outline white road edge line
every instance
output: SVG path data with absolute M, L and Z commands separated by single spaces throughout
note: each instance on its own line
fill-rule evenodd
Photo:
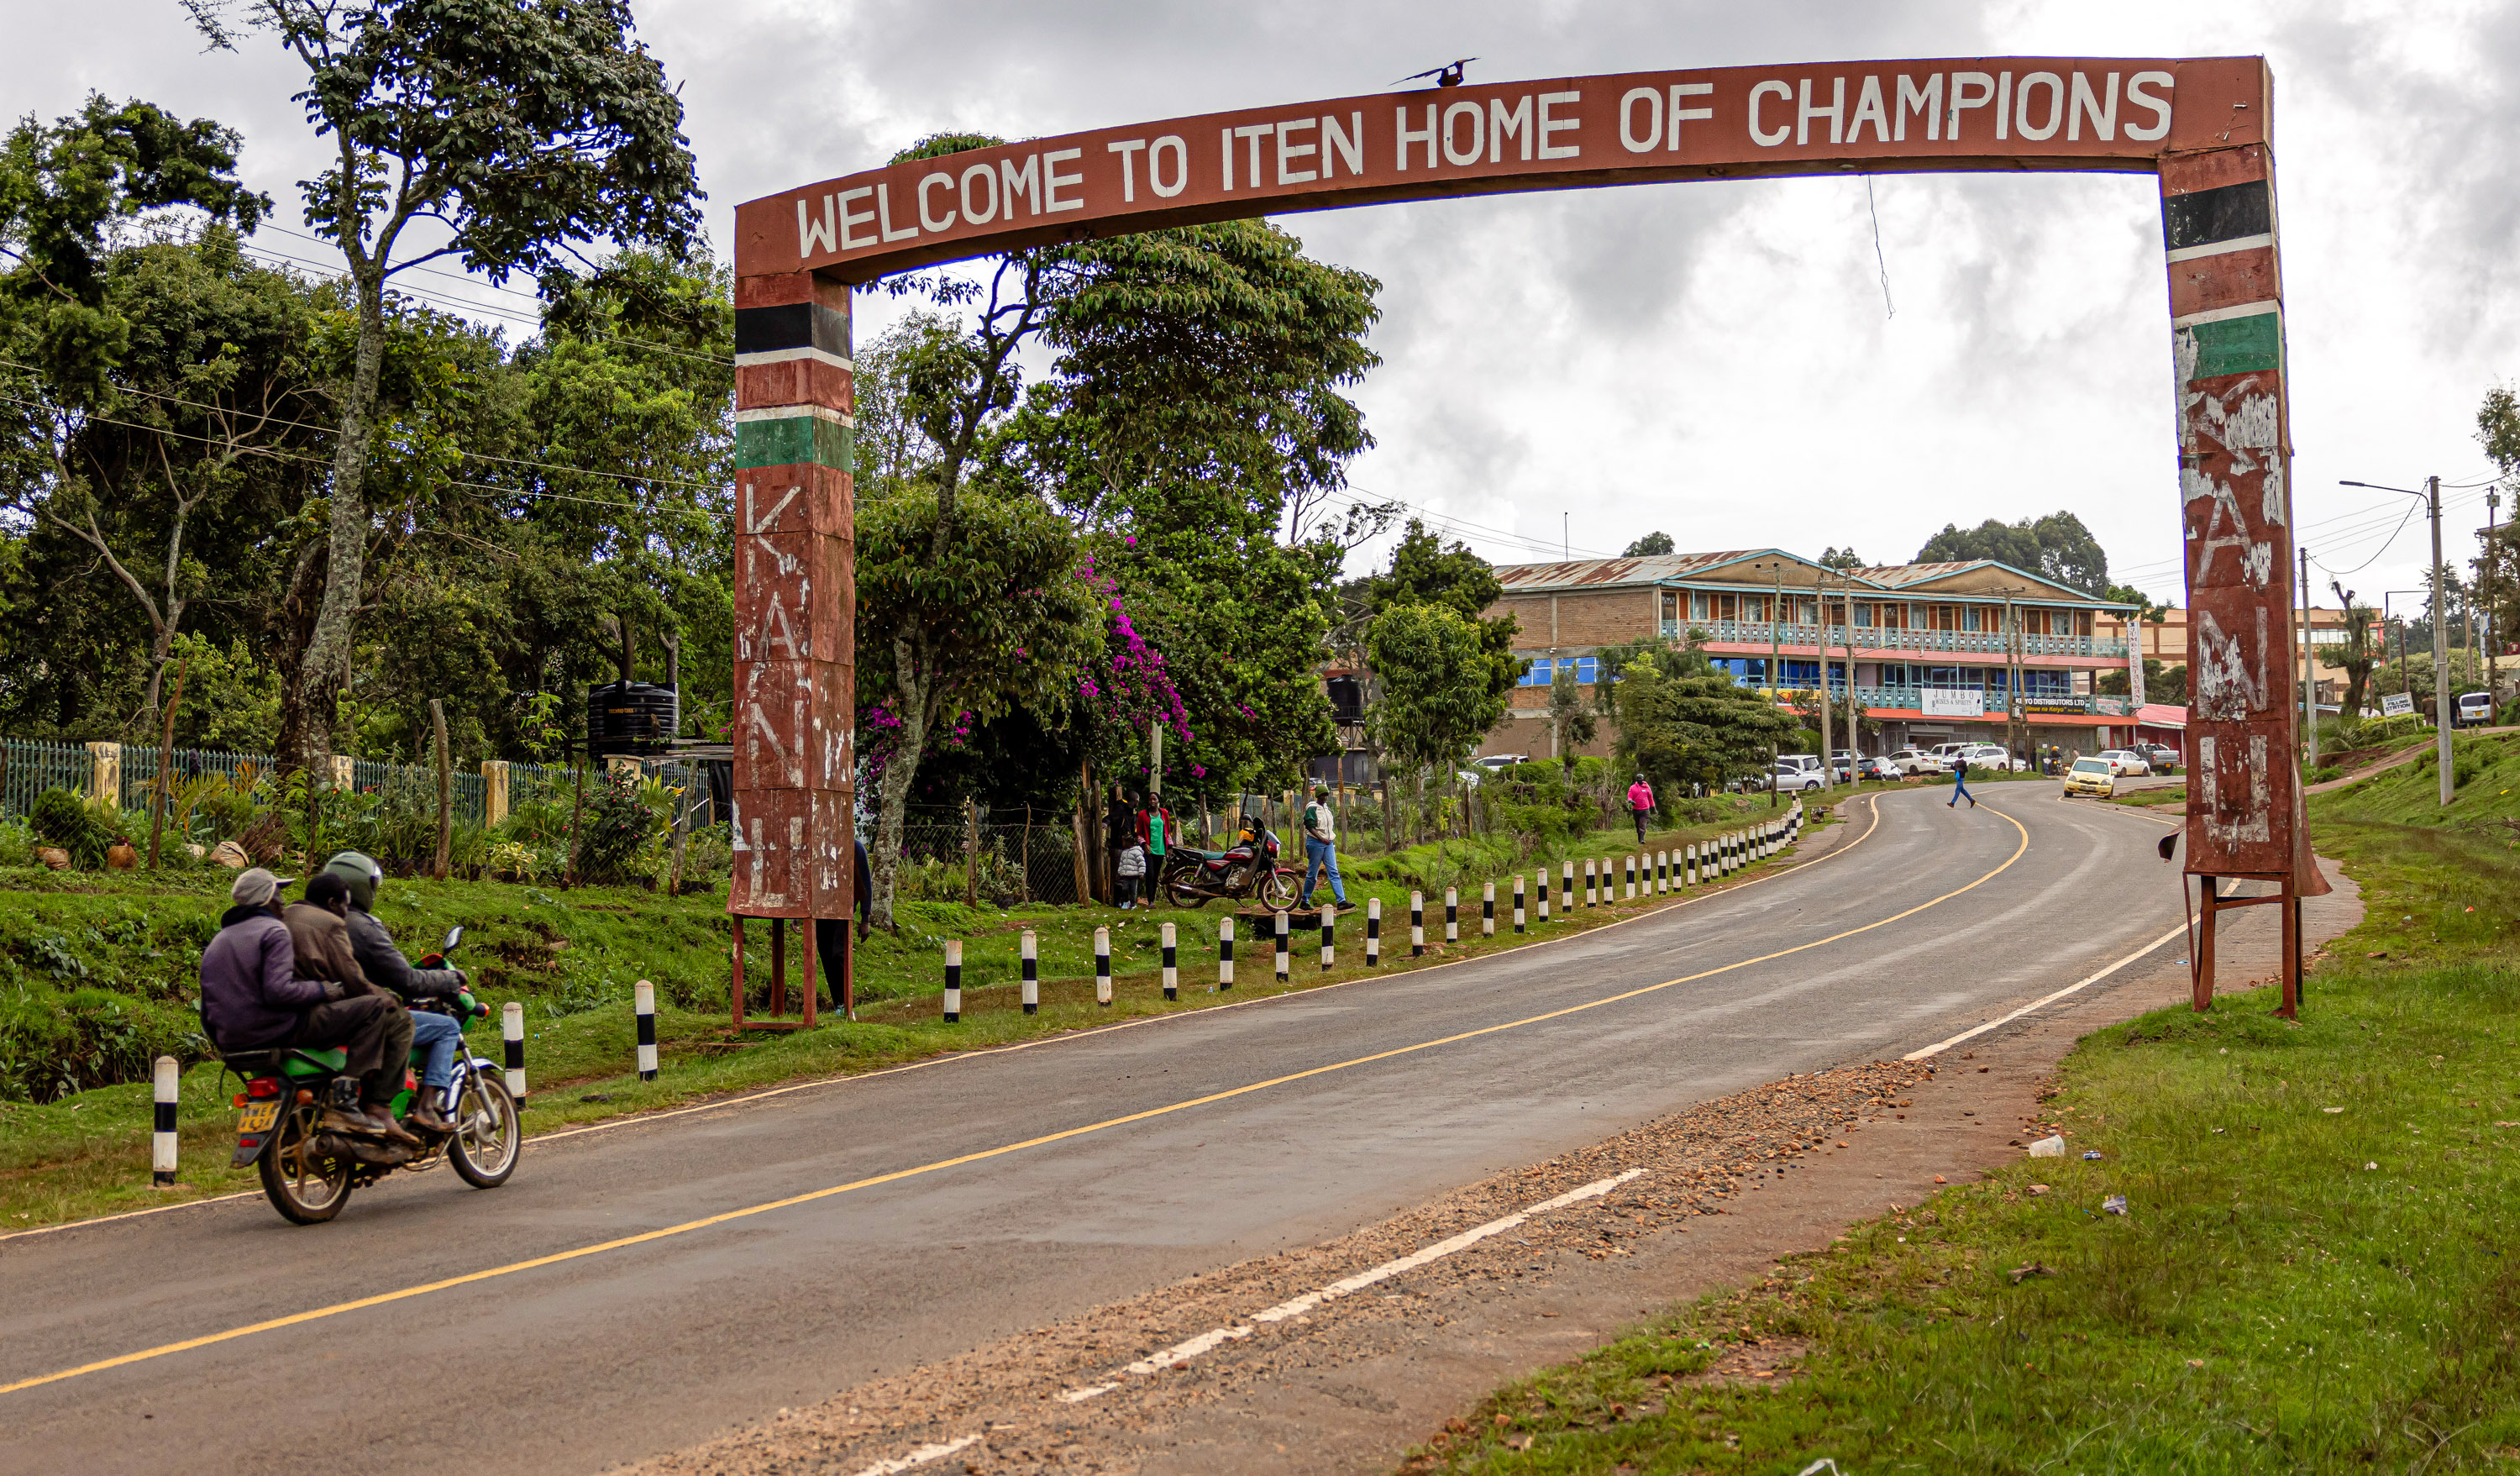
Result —
M 903 1456 L 884 1460 L 864 1468 L 857 1476 L 892 1476 L 956 1453 L 979 1441 L 982 1437 L 976 1433 L 950 1441 L 917 1448 Z
M 1632 1169 L 1561 1194 L 1254 1314 L 1247 1324 L 1206 1331 L 1123 1367 L 1107 1382 L 1066 1390 L 1057 1397 L 1063 1403 L 1078 1404 L 1117 1388 L 1126 1376 L 1150 1374 L 1205 1353 L 1226 1342 L 1249 1337 L 1257 1325 L 1282 1321 L 1306 1314 L 1324 1302 L 1362 1290 L 1391 1276 L 1449 1256 L 1528 1222 L 1533 1217 L 1607 1193 L 1646 1173 L 1644 1169 Z
M 1903 1056 L 1904 1061 L 1921 1061 L 2010 1022 L 2097 982 L 2171 941 L 2188 935 L 2188 924 L 2183 920 L 2179 926 L 2077 982 L 1995 1019 L 1988 1021 L 1948 1039 Z

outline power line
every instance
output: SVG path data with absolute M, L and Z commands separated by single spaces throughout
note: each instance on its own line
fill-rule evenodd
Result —
M 542 501 L 562 501 L 617 509 L 632 505 L 622 500 L 590 498 L 555 492 L 502 486 L 445 477 L 438 483 L 444 487 L 484 491 L 504 497 Z M 89 423 L 111 425 L 217 445 L 220 438 L 91 414 L 84 416 Z M 331 460 L 269 448 L 248 448 L 240 454 L 322 468 L 331 468 Z M 698 509 L 675 507 L 667 503 L 650 511 L 711 517 L 715 516 Z M 39 402 L 0 394 L 0 403 L 15 404 L 37 410 L 53 409 Z M 702 487 L 708 484 L 680 483 L 685 486 Z
M 664 485 L 708 491 L 719 490 L 721 484 L 684 480 L 679 478 L 606 471 L 523 459 L 497 456 L 458 448 L 457 454 L 470 460 L 645 484 Z M 201 410 L 224 413 L 228 408 L 174 396 L 115 384 L 116 392 L 155 399 Z M 257 418 L 261 425 L 338 435 L 338 427 L 294 421 Z M 0 365 L 41 373 L 40 367 L 1 358 Z M 128 425 L 135 423 L 108 420 L 104 423 Z M 147 430 L 160 427 L 138 426 Z

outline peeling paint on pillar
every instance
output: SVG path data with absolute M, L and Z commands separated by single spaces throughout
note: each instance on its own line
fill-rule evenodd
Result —
M 805 272 L 738 278 L 734 640 L 734 870 L 729 914 L 764 917 L 846 917 L 851 910 L 854 755 L 852 422 L 853 396 L 849 289 Z

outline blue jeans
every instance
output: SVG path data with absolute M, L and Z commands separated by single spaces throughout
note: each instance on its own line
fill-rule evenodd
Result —
M 440 1091 L 451 1084 L 455 1053 L 463 1038 L 462 1026 L 451 1016 L 426 1011 L 412 1011 L 414 1049 L 426 1051 L 422 1080 L 424 1087 Z
M 1318 876 L 1327 873 L 1336 904 L 1346 906 L 1342 879 L 1338 869 L 1334 843 L 1307 837 L 1305 841 L 1306 863 L 1302 899 L 1308 904 Z
M 1965 771 L 1955 771 L 1954 780 L 1954 793 L 1950 803 L 1955 806 L 1960 798 L 1969 798 L 1974 808 L 1975 802 L 1974 796 L 1965 788 Z

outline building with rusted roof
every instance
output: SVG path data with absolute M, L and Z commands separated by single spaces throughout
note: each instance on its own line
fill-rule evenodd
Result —
M 2130 698 L 2096 693 L 2096 677 L 2129 666 L 2124 625 L 2132 609 L 2032 572 L 1988 559 L 1835 569 L 1797 555 L 1766 549 L 1499 566 L 1504 593 L 1487 614 L 1511 613 L 1519 622 L 1516 652 L 1532 661 L 1504 723 L 1491 733 L 1481 753 L 1555 754 L 1547 712 L 1550 686 L 1559 667 L 1571 663 L 1580 684 L 1596 681 L 1598 649 L 1651 637 L 1700 640 L 1709 656 L 1739 685 L 1776 691 L 1780 703 L 1826 686 L 1841 703 L 1850 685 L 1867 717 L 1882 724 L 1886 747 L 1963 740 L 2003 741 L 2008 699 L 2017 679 L 2034 742 L 2092 751 L 2134 738 Z M 1617 739 L 1607 723 L 1585 751 L 1606 754 Z

